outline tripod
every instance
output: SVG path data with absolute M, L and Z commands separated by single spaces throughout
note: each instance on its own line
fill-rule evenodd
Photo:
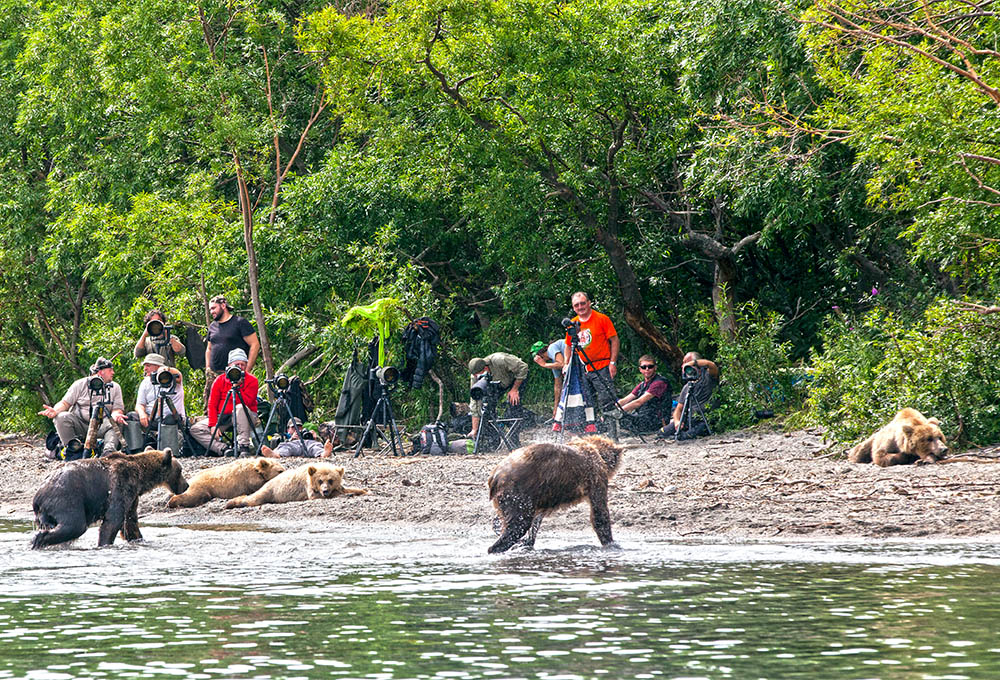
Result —
M 101 423 L 106 415 L 107 405 L 107 396 L 108 389 L 107 385 L 103 385 L 99 392 L 91 387 L 91 397 L 99 394 L 100 396 L 96 404 L 91 403 L 91 415 L 87 433 L 83 447 L 82 458 L 89 458 L 96 457 L 96 446 L 98 434 Z
M 220 410 L 220 414 L 206 450 L 210 451 L 213 444 L 222 425 L 227 406 L 232 405 L 232 410 L 229 415 L 231 415 L 233 434 L 232 454 L 234 458 L 239 456 L 238 433 L 238 424 L 236 414 L 236 407 L 237 403 L 244 408 L 245 412 L 249 410 L 245 403 L 240 392 L 240 382 L 233 382 L 229 392 Z M 254 449 L 259 452 L 261 444 L 252 423 L 250 429 L 251 440 L 255 443 Z
M 274 380 L 266 380 L 274 398 L 274 404 L 271 409 L 266 422 L 262 430 L 266 439 L 268 430 L 276 413 L 279 413 L 281 407 L 283 407 L 285 412 L 296 431 L 300 445 L 301 453 L 304 457 L 308 455 L 304 441 L 303 433 L 292 412 L 288 402 L 287 388 L 285 389 L 276 388 L 273 384 Z M 260 456 L 260 451 L 263 446 L 263 441 L 261 441 L 256 450 L 256 454 Z
M 394 456 L 404 455 L 404 451 L 402 439 L 399 433 L 389 396 L 389 385 L 385 379 L 377 377 L 382 373 L 381 368 L 372 368 L 369 374 L 369 381 L 377 381 L 379 395 L 373 407 L 370 418 L 357 442 L 354 457 L 359 457 L 365 443 L 369 436 L 374 436 L 373 443 L 379 438 L 387 442 Z M 388 435 L 383 431 L 378 429 L 377 424 L 381 419 L 389 431 Z
M 179 455 L 180 451 L 176 450 L 179 446 L 175 436 L 169 442 L 165 441 L 163 428 L 165 424 L 164 404 L 173 416 L 175 426 L 180 429 L 185 446 L 190 450 L 194 448 L 190 441 L 186 418 L 180 415 L 169 393 L 171 389 L 159 386 L 152 416 L 157 419 L 156 448 L 160 450 L 166 448 L 164 444 L 174 444 L 170 447 L 174 455 Z
M 703 406 L 697 397 L 693 393 L 693 385 L 703 377 L 699 373 L 699 376 L 693 380 L 688 382 L 688 393 L 684 403 L 679 422 L 684 426 L 674 431 L 674 440 L 677 441 L 679 436 L 682 431 L 692 432 L 692 427 L 696 417 L 701 419 L 704 422 L 710 436 L 711 432 L 706 413 Z
M 574 329 L 567 328 L 571 341 L 571 351 L 570 356 L 579 356 L 585 367 L 591 369 L 584 373 L 583 379 L 592 393 L 596 392 L 590 383 L 590 379 L 585 376 L 589 374 L 595 375 L 601 382 L 608 393 L 612 395 L 612 403 L 619 413 L 619 415 L 610 426 L 612 437 L 617 443 L 618 439 L 618 423 L 622 422 L 631 433 L 636 436 L 645 444 L 645 440 L 640 433 L 636 431 L 629 420 L 631 417 L 618 402 L 614 397 L 615 393 L 614 386 L 606 376 L 598 371 L 583 347 L 579 343 L 579 332 Z M 597 404 L 602 419 L 607 420 L 604 416 L 604 404 Z M 599 397 L 594 393 L 594 402 L 598 401 Z
M 496 432 L 500 440 L 510 453 L 514 448 L 508 437 L 520 422 L 522 418 L 497 418 L 496 411 L 500 387 L 500 383 L 496 381 L 491 381 L 482 399 L 482 412 L 481 421 L 477 432 L 472 454 L 478 453 L 483 433 L 488 425 Z M 505 433 L 504 426 L 507 428 Z

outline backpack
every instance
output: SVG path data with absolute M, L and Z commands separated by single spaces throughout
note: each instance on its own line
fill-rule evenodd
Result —
M 428 455 L 443 455 L 448 454 L 447 428 L 442 422 L 436 422 L 424 426 L 420 431 L 418 448 L 417 453 Z
M 60 458 L 62 447 L 61 440 L 57 432 L 53 430 L 47 436 L 45 442 L 46 454 L 48 459 L 53 460 Z

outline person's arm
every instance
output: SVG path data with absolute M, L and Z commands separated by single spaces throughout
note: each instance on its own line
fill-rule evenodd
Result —
M 248 372 L 243 381 L 241 388 L 241 396 L 246 407 L 255 413 L 257 412 L 257 398 L 259 387 L 259 382 Z
M 260 344 L 256 333 L 251 333 L 250 335 L 244 336 L 244 340 L 249 346 L 247 372 L 251 373 L 260 350 Z
M 43 404 L 43 409 L 38 412 L 38 415 L 43 415 L 51 419 L 55 418 L 58 414 L 69 410 L 69 406 L 65 401 L 60 400 L 53 406 Z
M 625 411 L 632 410 L 626 407 L 636 399 L 633 393 L 629 393 L 623 397 L 618 400 L 618 403 Z
M 144 329 L 142 334 L 136 344 L 134 348 L 133 353 L 135 358 L 142 358 L 147 355 L 147 351 L 145 345 L 145 341 L 148 336 L 148 332 Z
M 124 404 L 121 386 L 116 383 L 114 383 L 111 411 L 111 419 L 120 425 L 125 422 Z
M 520 403 L 520 397 L 519 390 L 520 386 L 523 382 L 523 379 L 515 379 L 515 380 L 510 390 L 508 391 L 507 396 L 509 403 L 513 405 L 516 405 Z
M 613 335 L 608 340 L 610 348 L 610 357 L 609 372 L 611 377 L 614 378 L 617 373 L 617 362 L 620 346 L 620 342 L 617 335 Z
M 623 405 L 623 409 L 628 412 L 636 410 L 649 401 L 654 398 L 653 394 L 648 391 L 641 396 L 635 399 L 631 394 L 626 398 L 631 398 L 627 405 Z
M 211 357 L 212 341 L 206 342 L 205 357 L 205 371 L 211 371 Z
M 177 336 L 172 334 L 170 337 L 170 344 L 173 350 L 175 355 L 180 356 L 186 356 L 186 346 L 181 342 Z
M 221 397 L 224 391 L 222 387 L 222 380 L 223 376 L 219 376 L 213 383 L 210 393 L 209 400 L 207 406 L 208 422 L 209 428 L 214 428 L 217 422 L 222 404 Z

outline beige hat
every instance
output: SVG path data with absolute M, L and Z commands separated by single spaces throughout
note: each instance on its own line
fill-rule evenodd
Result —
M 468 367 L 471 374 L 477 374 L 487 367 L 487 362 L 483 358 L 475 357 L 469 361 Z
M 150 353 L 145 356 L 143 360 L 143 364 L 150 364 L 160 366 L 165 366 L 165 360 L 163 356 L 157 353 Z

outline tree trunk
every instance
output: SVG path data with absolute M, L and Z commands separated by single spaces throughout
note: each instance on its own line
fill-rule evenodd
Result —
M 733 300 L 731 292 L 737 279 L 737 270 L 734 260 L 730 257 L 724 257 L 715 260 L 713 288 L 712 293 L 713 305 L 720 330 L 724 336 L 730 339 L 735 338 L 737 327 Z

